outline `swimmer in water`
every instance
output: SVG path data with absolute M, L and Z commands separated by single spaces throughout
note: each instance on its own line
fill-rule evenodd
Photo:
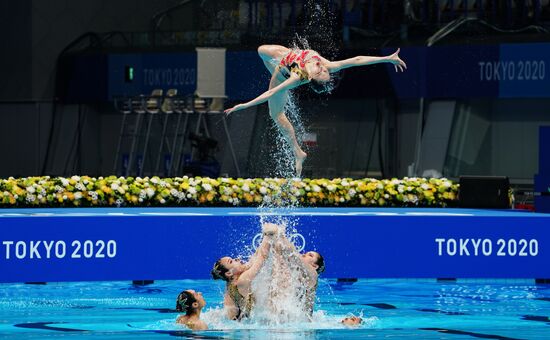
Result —
M 297 298 L 303 301 L 304 311 L 311 321 L 315 301 L 319 275 L 325 270 L 325 265 L 324 258 L 317 252 L 313 251 L 309 251 L 303 254 L 298 251 L 295 246 L 286 236 L 284 230 L 284 226 L 273 225 L 278 231 L 279 237 L 276 239 L 274 249 L 279 263 L 282 263 L 278 271 L 284 275 L 290 275 L 292 269 L 296 269 L 299 274 L 299 279 L 300 289 L 297 293 Z M 288 278 L 287 282 L 290 282 L 290 278 Z
M 262 225 L 262 231 L 264 236 L 260 245 L 251 259 L 248 263 L 228 257 L 223 257 L 216 262 L 211 272 L 213 278 L 223 280 L 227 282 L 226 289 L 224 296 L 224 307 L 228 318 L 232 320 L 239 320 L 249 317 L 254 304 L 254 298 L 251 289 L 251 285 L 252 281 L 256 276 L 263 265 L 268 255 L 273 237 L 277 231 L 276 225 Z
M 185 312 L 185 315 L 181 315 L 177 317 L 176 323 L 182 324 L 186 326 L 192 330 L 204 330 L 208 329 L 206 323 L 200 319 L 201 310 L 206 304 L 206 303 L 201 293 L 193 290 L 183 290 L 178 296 L 176 302 L 176 310 L 180 312 Z
M 329 61 L 313 50 L 304 50 L 292 49 L 278 45 L 263 45 L 258 48 L 259 55 L 272 76 L 270 81 L 268 90 L 256 98 L 248 102 L 240 104 L 225 110 L 226 114 L 245 109 L 268 101 L 269 113 L 279 130 L 292 148 L 295 160 L 295 170 L 297 177 L 301 175 L 303 163 L 307 155 L 301 148 L 296 138 L 294 128 L 283 111 L 288 101 L 288 93 L 291 89 L 307 84 L 317 93 L 330 91 L 331 74 L 347 68 L 383 63 L 390 63 L 394 65 L 396 71 L 404 71 L 406 64 L 399 56 L 400 49 L 388 56 L 379 57 L 367 56 L 359 56 L 338 61 Z
M 342 320 L 341 322 L 343 325 L 352 327 L 354 326 L 358 326 L 362 324 L 362 318 L 355 316 L 350 316 L 352 317 L 347 317 Z

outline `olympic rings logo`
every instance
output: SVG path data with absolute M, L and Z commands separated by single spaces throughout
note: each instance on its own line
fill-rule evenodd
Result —
M 300 252 L 304 250 L 306 245 L 306 242 L 304 236 L 299 233 L 293 233 L 288 236 L 290 242 L 295 245 L 296 248 L 298 252 Z M 253 247 L 255 251 L 259 246 L 261 242 L 262 238 L 262 233 L 257 233 L 254 237 L 252 241 L 252 247 Z

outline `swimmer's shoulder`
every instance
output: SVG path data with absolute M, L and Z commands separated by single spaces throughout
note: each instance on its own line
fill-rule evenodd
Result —
M 195 323 L 195 327 L 194 330 L 207 330 L 208 328 L 207 324 L 202 320 L 199 320 L 199 321 Z

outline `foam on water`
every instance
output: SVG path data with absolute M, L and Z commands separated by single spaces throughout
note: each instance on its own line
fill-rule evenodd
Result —
M 328 315 L 322 311 L 316 311 L 313 315 L 312 321 L 291 321 L 283 323 L 267 323 L 253 318 L 239 321 L 228 320 L 224 314 L 223 308 L 212 308 L 205 311 L 201 314 L 201 318 L 208 324 L 210 330 L 218 330 L 222 331 L 231 330 L 275 330 L 293 332 L 308 330 L 337 329 L 350 329 L 350 327 L 342 324 L 340 320 L 350 315 Z M 153 323 L 133 323 L 132 326 L 144 330 L 188 330 L 184 325 L 175 323 L 173 318 L 159 320 Z M 361 328 L 365 329 L 376 328 L 380 321 L 378 317 L 365 317 L 362 324 L 353 328 Z

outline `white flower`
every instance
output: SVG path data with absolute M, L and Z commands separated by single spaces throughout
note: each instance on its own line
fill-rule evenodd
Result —
M 152 177 L 154 178 L 150 179 L 150 182 L 154 184 L 157 184 L 159 181 L 157 177 Z
M 162 198 L 162 200 L 161 198 L 159 202 L 162 204 L 165 204 L 166 203 L 165 199 Z
M 32 194 L 33 193 L 35 192 L 35 188 L 32 186 L 30 186 L 26 188 L 26 190 L 27 192 Z
M 175 189 L 171 189 L 170 192 L 171 195 L 177 197 L 179 192 Z
M 265 195 L 267 193 L 267 189 L 263 186 L 261 186 L 259 190 L 259 192 L 263 195 Z
M 313 191 L 317 193 L 321 191 L 321 189 L 318 185 L 314 185 L 313 187 Z
M 448 188 L 452 186 L 452 185 L 451 183 L 447 181 L 443 181 L 442 186 L 446 188 Z
M 399 185 L 397 189 L 397 190 L 399 193 L 403 193 L 405 189 L 406 188 L 402 185 Z
M 26 197 L 26 201 L 29 202 L 34 202 L 36 198 L 35 195 L 31 194 L 27 194 Z
M 66 190 L 62 187 L 58 185 L 57 184 L 54 188 L 54 189 L 57 193 L 61 193 L 65 191 Z
M 394 185 L 396 185 L 400 184 L 400 180 L 396 179 L 392 179 L 390 183 Z
M 167 182 L 163 181 L 160 181 L 159 184 L 162 188 L 165 188 L 167 186 Z
M 428 184 L 424 183 L 421 185 L 421 188 L 424 190 L 428 190 L 430 188 Z
M 92 199 L 94 201 L 98 199 L 98 193 L 94 191 L 89 191 L 89 195 Z
M 40 194 L 36 197 L 40 200 L 44 197 L 44 196 Z
M 65 178 L 60 178 L 60 180 L 63 186 L 65 186 L 65 187 L 69 185 L 69 180 L 68 180 Z
M 78 182 L 79 180 L 80 182 L 80 176 L 77 176 L 75 175 L 71 177 L 71 179 Z
M 345 202 L 345 201 L 344 197 L 340 197 L 339 201 L 341 202 Z
M 119 189 L 119 185 L 116 183 L 112 183 L 110 187 L 111 187 L 112 190 L 117 191 Z
M 74 193 L 74 197 L 76 200 L 80 200 L 82 197 L 82 193 L 80 192 L 76 192 Z
M 355 196 L 356 192 L 354 189 L 350 189 L 348 193 L 349 193 L 350 197 L 351 197 Z
M 122 206 L 124 204 L 124 200 L 122 198 L 118 198 L 115 202 L 115 203 L 117 206 L 118 207 Z
M 264 196 L 263 198 L 263 202 L 268 203 L 272 202 L 271 201 L 271 196 L 267 195 L 269 196 Z
M 347 180 L 343 180 L 341 183 L 342 186 L 349 186 L 349 182 Z
M 194 195 L 198 192 L 197 191 L 194 187 L 190 187 L 188 190 L 188 193 L 192 195 Z
M 141 190 L 139 194 L 139 197 L 138 198 L 143 200 L 144 199 L 147 197 L 147 194 L 145 190 Z
M 67 200 L 69 198 L 65 195 L 62 196 L 63 200 Z
M 385 194 L 384 197 L 385 199 L 389 199 L 390 195 L 389 197 L 389 194 Z
M 212 190 L 212 186 L 211 185 L 207 183 L 203 183 L 202 186 L 205 191 L 210 191 Z
M 86 190 L 85 186 L 81 183 L 80 182 L 76 184 L 75 187 L 76 189 L 80 191 L 84 191 Z
M 148 197 L 150 198 L 154 196 L 155 192 L 156 191 L 152 188 L 148 188 L 146 189 L 145 190 L 145 191 Z
M 246 192 L 249 192 L 250 190 L 250 186 L 249 188 L 248 184 L 244 184 L 242 187 L 242 190 Z
M 334 192 L 336 190 L 336 186 L 331 184 L 332 185 L 328 185 L 327 188 L 330 192 Z
M 378 189 L 383 189 L 384 187 L 382 183 L 378 183 L 376 187 Z

